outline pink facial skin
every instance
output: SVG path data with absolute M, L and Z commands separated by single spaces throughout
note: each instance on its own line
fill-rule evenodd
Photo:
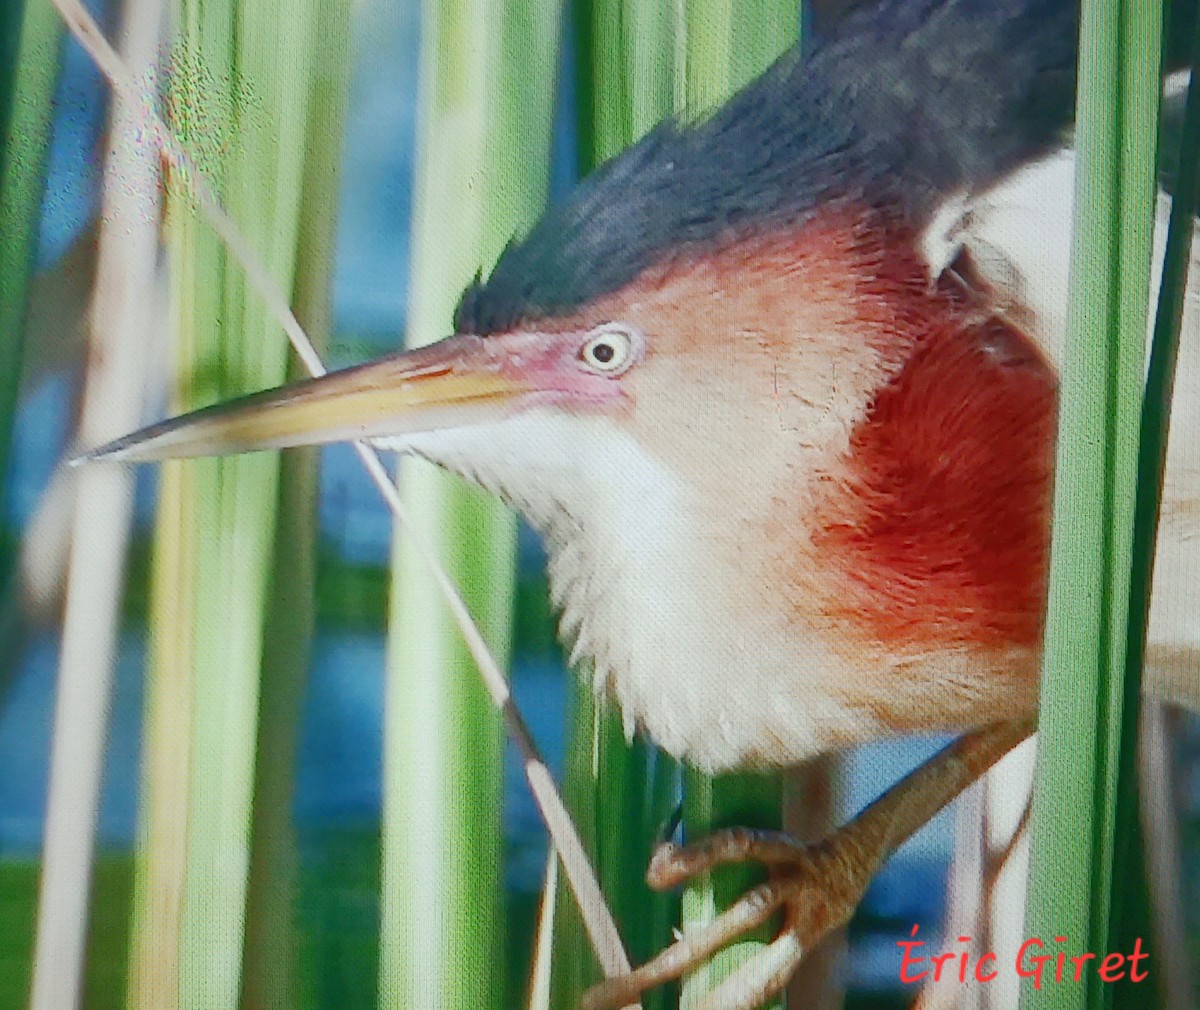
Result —
M 481 339 L 476 352 L 464 356 L 464 364 L 472 368 L 497 369 L 517 385 L 529 389 L 518 400 L 519 409 L 548 404 L 587 407 L 601 407 L 626 400 L 629 395 L 622 381 L 645 355 L 645 345 L 639 334 L 634 334 L 634 348 L 629 363 L 618 372 L 602 373 L 593 370 L 581 357 L 581 351 L 593 339 L 596 330 L 584 332 L 540 333 L 515 332 Z

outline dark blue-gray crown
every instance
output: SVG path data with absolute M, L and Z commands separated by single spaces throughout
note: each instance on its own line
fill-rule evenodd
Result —
M 877 207 L 917 225 L 950 193 L 983 187 L 1060 142 L 1073 112 L 1077 18 L 1076 0 L 884 0 L 848 18 L 834 36 L 804 53 L 794 48 L 719 110 L 693 125 L 669 120 L 585 179 L 568 200 L 550 209 L 525 237 L 508 245 L 487 280 L 466 290 L 454 318 L 457 332 L 494 333 L 526 321 L 567 314 L 599 296 L 617 290 L 661 258 L 728 241 L 753 231 L 796 225 L 826 207 L 847 201 Z

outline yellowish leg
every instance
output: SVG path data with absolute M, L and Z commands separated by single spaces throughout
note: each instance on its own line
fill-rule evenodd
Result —
M 849 920 L 879 867 L 898 847 L 1005 754 L 1033 732 L 1033 718 L 992 725 L 962 736 L 908 775 L 830 837 L 814 845 L 801 844 L 780 833 L 736 828 L 722 831 L 686 848 L 664 843 L 652 858 L 646 879 L 656 890 L 677 886 L 694 875 L 720 865 L 751 860 L 765 864 L 772 874 L 768 882 L 751 889 L 709 925 L 688 933 L 649 962 L 625 976 L 600 983 L 583 995 L 582 1010 L 605 1010 L 635 1002 L 643 991 L 679 977 L 699 965 L 731 940 L 769 920 L 777 911 L 784 911 L 783 929 L 775 940 L 712 991 L 707 1010 L 751 1010 L 781 991 L 805 954 L 827 934 Z

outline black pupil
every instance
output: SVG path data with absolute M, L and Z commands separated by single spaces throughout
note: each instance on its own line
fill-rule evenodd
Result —
M 599 363 L 604 364 L 610 363 L 614 358 L 616 353 L 614 347 L 608 343 L 599 343 L 594 346 L 592 353 L 594 357 Z

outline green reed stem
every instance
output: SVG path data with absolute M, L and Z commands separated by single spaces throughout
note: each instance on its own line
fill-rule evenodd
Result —
M 300 938 L 294 926 L 299 856 L 292 816 L 297 755 L 315 612 L 318 475 L 318 450 L 301 448 L 281 454 L 278 517 L 274 548 L 275 598 L 264 628 L 260 712 L 249 875 L 242 1003 L 245 1010 L 300 1010 L 297 954 Z M 306 136 L 292 301 L 295 313 L 319 352 L 325 350 L 332 328 L 332 288 L 344 119 L 353 65 L 350 48 L 351 10 L 344 4 L 321 19 L 320 44 L 314 48 L 309 87 Z M 307 375 L 294 360 L 288 378 L 297 379 Z
M 0 44 L 0 480 L 6 474 L 21 377 L 28 289 L 36 252 L 53 110 L 52 102 L 60 63 L 62 22 L 49 0 L 27 0 L 23 3 L 8 1 L 0 18 L 3 40 Z M 11 574 L 9 559 L 0 559 L 0 591 L 4 590 Z
M 1082 9 L 1076 144 L 1078 154 L 1071 298 L 1062 379 L 1051 569 L 1034 808 L 1027 934 L 1045 938 L 1066 935 L 1076 950 L 1108 951 L 1117 888 L 1126 880 L 1117 833 L 1128 823 L 1139 694 L 1139 670 L 1125 670 L 1140 412 L 1156 186 L 1155 167 L 1162 9 L 1159 0 L 1085 0 Z M 1112 989 L 1091 975 L 1083 984 L 1024 989 L 1022 1007 L 1098 1009 L 1110 1005 Z
M 500 720 L 444 603 L 405 530 L 395 540 L 385 735 L 380 1004 L 389 1009 L 498 1006 L 504 989 L 502 946 L 501 814 L 504 748 Z M 558 6 L 550 0 L 426 0 L 423 6 L 421 75 L 407 343 L 416 347 L 447 335 L 458 297 L 477 272 L 489 269 L 506 240 L 533 221 L 547 198 Z M 494 653 L 502 662 L 509 648 L 516 528 L 514 516 L 490 497 L 418 461 L 405 461 L 400 485 L 417 524 L 439 551 Z
M 218 1010 L 238 1006 L 242 993 L 260 679 L 265 630 L 277 601 L 276 534 L 281 487 L 277 454 L 170 464 L 163 468 L 151 610 L 151 671 L 130 1004 L 137 1007 L 179 1006 Z M 265 6 L 184 1 L 171 66 L 171 114 L 182 140 L 218 187 L 226 207 L 285 290 L 293 285 L 308 140 L 309 83 L 316 47 L 325 43 L 326 12 L 313 0 L 289 0 Z M 287 376 L 287 346 L 265 305 L 180 189 L 172 188 L 169 205 L 172 299 L 178 366 L 175 406 L 186 409 L 282 382 Z

